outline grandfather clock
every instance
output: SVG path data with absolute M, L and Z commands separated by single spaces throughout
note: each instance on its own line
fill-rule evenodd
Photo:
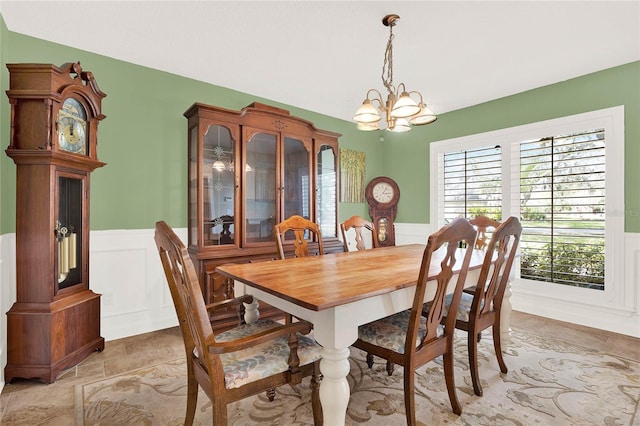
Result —
M 17 166 L 16 209 L 16 264 L 17 300 L 7 313 L 7 364 L 5 368 L 5 379 L 8 383 L 14 378 L 38 378 L 47 383 L 55 381 L 60 371 L 78 363 L 94 351 L 104 349 L 104 338 L 100 336 L 100 296 L 89 289 L 89 212 L 90 172 L 106 164 L 97 159 L 97 123 L 106 117 L 101 113 L 101 101 L 106 95 L 100 90 L 91 72 L 83 71 L 79 63 L 66 63 L 59 67 L 49 64 L 7 64 L 10 74 L 10 88 L 7 93 L 11 106 L 10 144 L 6 150 Z
M 369 212 L 377 232 L 379 246 L 395 246 L 395 228 L 394 223 L 396 216 L 400 192 L 397 184 L 392 178 L 381 176 L 373 179 L 368 183 L 365 192 L 365 196 L 369 206 Z

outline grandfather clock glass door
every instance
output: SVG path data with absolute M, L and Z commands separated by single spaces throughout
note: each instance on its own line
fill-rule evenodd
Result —
M 58 181 L 59 200 L 57 217 L 55 226 L 57 269 L 57 289 L 62 290 L 83 283 L 82 259 L 83 249 L 82 227 L 83 195 L 83 179 L 59 176 Z

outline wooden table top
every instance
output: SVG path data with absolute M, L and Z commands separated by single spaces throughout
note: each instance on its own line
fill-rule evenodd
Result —
M 406 287 L 416 285 L 424 251 L 426 245 L 412 244 L 358 251 L 253 263 L 220 265 L 216 268 L 217 272 L 310 310 L 319 311 L 342 305 L 366 298 L 391 292 Z M 442 256 L 439 252 L 435 252 L 430 266 L 429 277 L 434 277 L 440 270 L 440 263 Z M 482 264 L 484 252 L 474 252 L 469 269 L 479 268 Z M 460 263 L 462 256 L 457 256 Z

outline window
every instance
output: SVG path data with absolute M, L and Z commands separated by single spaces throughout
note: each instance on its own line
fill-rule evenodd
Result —
M 458 217 L 472 218 L 478 215 L 484 215 L 497 220 L 501 219 L 502 192 L 501 163 L 501 146 L 494 146 L 460 151 L 448 152 L 443 155 L 443 195 L 444 221 L 448 223 Z
M 431 143 L 431 225 L 436 228 L 458 216 L 471 217 L 481 213 L 497 219 L 513 216 L 520 218 L 523 230 L 516 284 L 513 290 L 533 295 L 601 305 L 624 306 L 623 262 L 621 258 L 624 227 L 624 107 L 617 107 L 476 135 Z
M 536 280 L 603 290 L 604 286 L 605 254 L 605 133 L 604 128 L 572 134 L 555 136 L 520 143 L 520 216 L 525 232 L 522 237 L 521 248 L 521 277 Z

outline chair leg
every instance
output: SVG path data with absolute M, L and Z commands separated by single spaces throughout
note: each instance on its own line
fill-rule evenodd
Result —
M 410 426 L 416 426 L 415 398 L 415 371 L 405 364 L 404 371 L 404 393 L 405 409 L 407 425 Z
M 366 358 L 366 362 L 369 368 L 371 369 L 373 366 L 374 361 L 374 357 L 371 353 L 367 353 Z
M 473 329 L 468 332 L 468 345 L 469 367 L 473 384 L 474 392 L 477 396 L 482 396 L 483 392 L 480 381 L 478 367 L 478 335 L 479 333 L 475 333 Z
M 311 397 L 313 417 L 315 426 L 323 426 L 323 414 L 322 407 L 319 394 L 320 384 L 322 380 L 322 376 L 320 372 L 319 361 L 316 361 L 313 366 L 313 371 L 311 379 L 311 388 L 312 392 Z
M 388 376 L 392 376 L 393 372 L 394 372 L 394 368 L 395 366 L 393 362 L 389 361 L 387 361 L 386 364 L 386 370 L 388 374 Z
M 269 401 L 271 402 L 275 399 L 276 393 L 275 388 L 271 388 L 266 391 L 266 395 Z
M 492 327 L 492 331 L 494 343 L 494 347 L 496 354 L 497 359 L 500 369 L 501 373 L 507 373 L 508 369 L 504 360 L 502 351 L 501 346 L 501 333 L 499 324 L 499 317 Z
M 198 390 L 198 384 L 193 374 L 192 367 L 191 365 L 188 365 L 187 404 L 184 426 L 190 426 L 193 424 L 195 416 L 195 412 L 197 404 Z
M 462 410 L 457 396 L 455 384 L 454 367 L 453 347 L 452 342 L 448 346 L 449 348 L 445 354 L 443 354 L 443 359 L 445 379 L 447 389 L 449 397 L 453 412 L 458 415 L 462 414 Z

